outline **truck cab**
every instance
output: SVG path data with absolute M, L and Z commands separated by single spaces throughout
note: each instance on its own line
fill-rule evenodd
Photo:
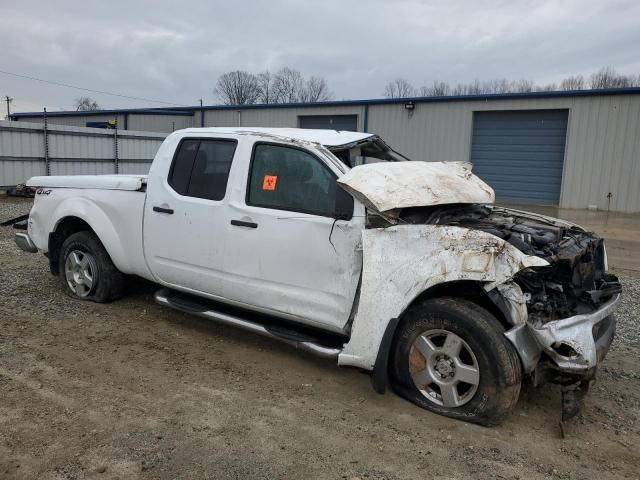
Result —
M 277 138 L 232 134 L 187 131 L 184 135 L 169 139 L 158 154 L 149 173 L 144 216 L 145 254 L 149 268 L 158 282 L 171 287 L 280 316 L 295 321 L 343 333 L 352 309 L 361 269 L 361 232 L 364 227 L 364 207 L 338 186 L 336 181 L 348 168 L 320 146 L 311 148 L 302 142 L 285 144 Z M 165 232 L 183 232 L 180 242 Z

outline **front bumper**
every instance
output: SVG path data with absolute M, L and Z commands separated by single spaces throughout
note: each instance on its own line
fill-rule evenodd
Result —
M 521 325 L 508 330 L 505 334 L 515 347 L 520 355 L 525 373 L 531 373 L 535 368 L 544 352 L 553 362 L 553 367 L 561 372 L 588 376 L 593 374 L 598 363 L 603 360 L 613 340 L 616 322 L 612 314 L 621 300 L 620 294 L 616 294 L 598 309 L 592 312 L 550 322 L 539 328 L 535 328 L 527 324 Z
M 29 235 L 25 232 L 20 232 L 15 234 L 15 242 L 19 248 L 26 252 L 32 253 L 36 253 L 38 250 Z

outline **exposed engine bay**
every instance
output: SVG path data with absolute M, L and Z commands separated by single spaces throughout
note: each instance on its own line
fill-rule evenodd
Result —
M 525 269 L 516 275 L 513 279 L 521 288 L 526 299 L 530 325 L 537 327 L 550 321 L 592 311 L 622 290 L 616 276 L 606 273 L 604 241 L 595 235 L 576 226 L 567 225 L 536 215 L 500 207 L 476 204 L 468 205 L 450 205 L 406 209 L 401 212 L 399 220 L 409 224 L 428 224 L 457 226 L 489 233 L 502 239 L 528 255 L 535 255 L 549 262 L 550 266 Z

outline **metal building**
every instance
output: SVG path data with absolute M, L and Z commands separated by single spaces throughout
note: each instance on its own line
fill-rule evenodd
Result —
M 85 112 L 58 112 L 46 114 L 50 123 L 84 126 L 91 121 L 117 119 L 119 128 L 164 132 L 191 126 L 259 126 L 346 129 L 377 133 L 400 152 L 415 160 L 434 161 L 466 160 L 474 163 L 474 171 L 495 188 L 499 201 L 556 205 L 566 208 L 590 208 L 626 212 L 640 212 L 640 88 L 528 93 L 325 102 L 309 104 L 218 106 Z M 12 115 L 13 120 L 36 121 L 43 113 L 20 113 Z

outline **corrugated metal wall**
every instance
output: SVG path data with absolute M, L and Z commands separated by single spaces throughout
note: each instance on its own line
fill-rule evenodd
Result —
M 591 204 L 600 209 L 627 212 L 640 212 L 640 95 L 622 95 L 540 98 L 447 101 L 427 103 L 416 102 L 414 110 L 406 110 L 403 104 L 382 104 L 368 106 L 368 131 L 379 134 L 396 149 L 411 158 L 428 161 L 451 160 L 470 160 L 474 111 L 557 109 L 569 109 L 569 117 L 560 204 L 563 208 L 585 208 Z M 204 110 L 204 126 L 242 126 L 297 127 L 299 115 L 358 115 L 358 130 L 364 130 L 364 104 L 319 107 L 265 108 L 234 110 Z M 129 122 L 135 122 L 135 128 L 147 131 L 159 130 L 166 131 L 166 115 L 138 115 L 130 114 Z M 201 112 L 196 112 L 194 116 L 181 117 L 186 126 L 200 127 Z M 72 121 L 83 126 L 89 117 L 52 117 L 51 122 Z
M 429 161 L 444 160 L 470 160 L 473 111 L 556 109 L 569 109 L 569 118 L 560 205 L 565 208 L 585 208 L 595 204 L 599 209 L 626 212 L 640 212 L 640 95 L 611 95 L 604 96 L 534 99 L 450 102 L 417 104 L 412 112 L 407 111 L 402 104 L 369 106 L 369 131 L 379 134 L 400 151 L 412 158 Z M 611 199 L 606 198 L 611 191 Z
M 0 121 L 0 186 L 14 185 L 34 176 L 46 174 L 44 160 L 44 143 L 41 131 L 28 128 L 12 129 L 3 127 L 17 123 L 15 122 Z
M 205 126 L 237 126 L 287 128 L 295 128 L 299 126 L 298 120 L 298 116 L 305 115 L 358 115 L 358 130 L 362 131 L 364 127 L 363 120 L 364 107 L 360 106 L 347 106 L 345 107 L 315 107 L 293 108 L 268 108 L 235 110 L 209 110 L 205 111 Z
M 169 133 L 180 129 L 200 126 L 194 123 L 194 116 L 178 115 L 158 115 L 136 114 L 132 113 L 128 115 L 127 126 L 129 130 L 140 131 L 162 132 Z M 119 127 L 124 126 L 120 122 Z
M 50 175 L 109 174 L 115 172 L 115 131 L 111 130 L 53 125 L 47 128 L 49 165 Z M 45 137 L 43 124 L 34 124 L 23 122 L 0 121 L 0 186 L 8 186 L 23 182 L 34 175 L 46 175 L 45 150 Z M 117 135 L 118 161 L 118 173 L 147 173 L 152 160 L 165 137 L 162 133 L 118 130 Z

